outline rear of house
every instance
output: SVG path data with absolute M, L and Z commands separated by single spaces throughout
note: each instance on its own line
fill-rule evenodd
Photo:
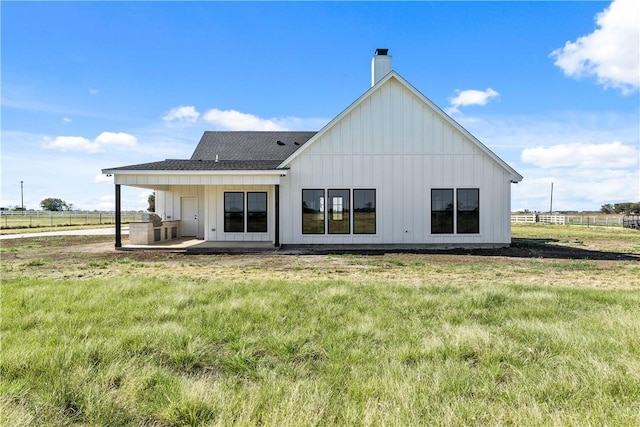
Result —
M 121 184 L 156 190 L 156 211 L 165 221 L 180 220 L 180 235 L 216 242 L 271 242 L 275 245 L 349 245 L 423 247 L 484 247 L 505 246 L 510 243 L 510 185 L 523 179 L 520 175 L 391 68 L 391 57 L 380 48 L 372 60 L 372 87 L 319 132 L 206 132 L 190 160 L 171 160 L 102 170 L 114 175 L 117 195 Z

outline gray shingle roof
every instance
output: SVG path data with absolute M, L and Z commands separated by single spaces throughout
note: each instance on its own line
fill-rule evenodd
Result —
M 282 162 L 278 160 L 268 160 L 264 161 L 258 160 L 249 161 L 237 160 L 218 161 L 212 160 L 196 160 L 174 159 L 166 159 L 168 160 L 126 166 L 104 169 L 107 170 L 117 170 L 124 171 L 128 170 L 145 171 L 195 171 L 218 170 L 274 170 Z
M 120 170 L 155 171 L 194 171 L 217 170 L 271 170 L 276 169 L 278 165 L 306 143 L 317 132 L 291 132 L 285 131 L 265 132 L 238 132 L 206 131 L 203 135 L 190 160 L 175 159 L 104 169 L 108 171 Z M 219 161 L 215 161 L 217 155 Z
M 220 160 L 278 160 L 282 162 L 308 141 L 317 132 L 261 131 L 234 132 L 216 131 L 206 131 L 203 135 L 190 160 L 214 160 L 217 154 Z

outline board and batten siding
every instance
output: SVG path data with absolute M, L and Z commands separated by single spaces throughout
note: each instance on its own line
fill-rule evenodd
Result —
M 246 185 L 228 185 L 224 186 L 209 186 L 205 187 L 205 215 L 206 219 L 205 228 L 205 240 L 210 241 L 260 242 L 273 241 L 275 234 L 275 209 L 274 186 Z M 228 233 L 224 231 L 224 192 L 241 192 L 245 193 L 244 203 L 245 201 L 245 222 L 248 214 L 246 207 L 247 201 L 246 192 L 267 192 L 267 232 L 246 232 Z
M 408 89 L 394 79 L 390 79 L 325 130 L 307 149 L 291 161 L 289 175 L 281 178 L 282 242 L 292 244 L 510 244 L 510 175 L 504 168 L 480 149 L 474 142 Z M 376 235 L 302 235 L 301 201 L 303 189 L 376 189 Z M 478 188 L 480 196 L 480 234 L 431 234 L 431 191 L 435 188 Z
M 164 220 L 182 220 L 181 215 L 181 198 L 188 197 L 196 198 L 197 202 L 198 216 L 196 227 L 197 232 L 196 237 L 200 239 L 204 238 L 204 228 L 206 220 L 204 216 L 205 208 L 204 186 L 198 185 L 173 185 L 164 190 L 156 190 L 155 209 L 156 213 Z
M 122 173 L 115 176 L 115 183 L 135 187 L 152 189 L 156 191 L 156 213 L 164 220 L 181 220 L 181 204 L 182 198 L 194 196 L 197 200 L 198 214 L 196 238 L 212 241 L 273 241 L 275 226 L 275 202 L 273 192 L 274 185 L 280 182 L 280 174 L 209 174 L 203 173 L 194 175 L 178 174 Z M 224 233 L 224 210 L 223 195 L 225 191 L 262 191 L 267 192 L 269 224 L 267 233 Z

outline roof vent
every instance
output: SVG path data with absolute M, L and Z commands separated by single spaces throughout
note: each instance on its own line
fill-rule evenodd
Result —
M 301 145 L 300 144 L 299 142 L 295 141 L 294 140 L 294 144 L 297 146 Z
M 375 50 L 375 55 L 382 55 L 386 56 L 388 54 L 388 50 L 390 49 L 383 48 L 379 48 Z
M 281 146 L 284 146 L 285 144 L 285 143 L 279 140 L 277 140 L 276 143 Z

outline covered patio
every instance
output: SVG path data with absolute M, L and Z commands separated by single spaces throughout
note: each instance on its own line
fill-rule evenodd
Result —
M 206 253 L 213 254 L 218 253 L 222 254 L 227 253 L 262 253 L 277 252 L 280 248 L 275 246 L 270 242 L 217 242 L 205 241 L 191 237 L 182 237 L 176 239 L 148 244 L 146 245 L 122 243 L 117 249 L 125 251 L 152 250 L 186 253 Z

